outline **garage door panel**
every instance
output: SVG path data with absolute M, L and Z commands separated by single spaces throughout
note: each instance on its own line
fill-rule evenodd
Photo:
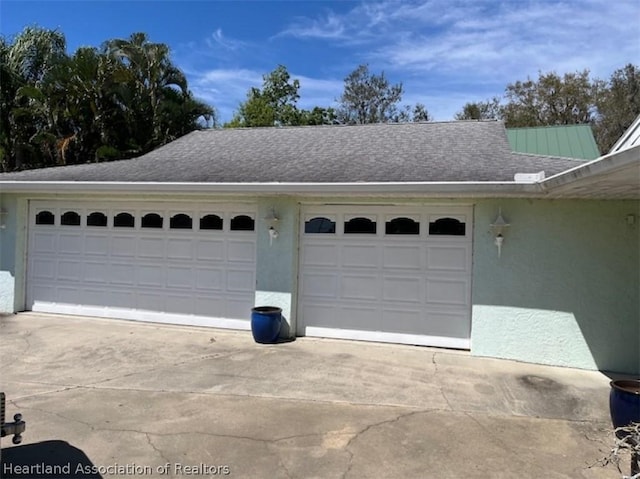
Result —
M 436 245 L 427 247 L 427 267 L 431 270 L 456 271 L 464 272 L 468 269 L 469 261 L 468 256 L 470 252 L 469 248 L 465 245 L 455 246 Z
M 224 288 L 224 271 L 220 268 L 212 268 L 210 269 L 196 269 L 195 273 L 196 279 L 196 288 L 203 290 L 216 291 L 222 291 Z
M 423 269 L 422 252 L 422 247 L 418 245 L 407 246 L 401 245 L 388 245 L 383 247 L 383 262 L 382 266 L 385 268 L 394 268 L 417 271 Z
M 170 313 L 187 314 L 193 314 L 194 310 L 194 301 L 191 296 L 179 295 L 168 295 L 165 297 L 166 305 L 166 312 Z
M 228 291 L 243 292 L 255 291 L 255 274 L 251 271 L 227 269 L 227 279 L 226 286 Z
M 325 325 L 325 327 L 339 328 L 341 325 L 341 317 L 337 308 L 322 304 L 316 304 L 310 303 L 304 305 L 302 309 L 302 316 L 304 317 L 308 324 L 320 324 Z
M 340 297 L 346 299 L 351 299 L 367 301 L 374 300 L 380 295 L 380 283 L 378 278 L 364 275 L 352 275 L 344 274 L 340 280 L 341 290 Z
M 57 292 L 55 287 L 53 287 L 37 284 L 32 284 L 31 286 L 33 291 L 34 297 L 38 298 L 38 302 L 55 302 L 57 298 Z
M 339 276 L 335 273 L 308 273 L 303 276 L 303 286 L 304 296 L 310 298 L 325 298 L 335 300 L 338 295 L 338 288 Z
M 56 251 L 57 243 L 57 233 L 49 232 L 38 232 L 34 237 L 32 253 L 36 254 L 39 253 L 53 253 Z
M 189 239 L 167 239 L 167 260 L 184 260 L 191 261 L 194 257 L 194 248 L 193 241 Z
M 136 268 L 135 264 L 127 263 L 112 263 L 107 266 L 109 272 L 108 281 L 110 283 L 134 286 L 136 283 Z
M 65 280 L 78 281 L 83 279 L 83 267 L 82 262 L 78 261 L 68 260 L 61 260 L 58 262 L 57 273 L 57 280 Z
M 166 240 L 163 238 L 147 238 L 143 237 L 139 239 L 138 246 L 138 256 L 142 258 L 165 259 L 165 244 Z
M 79 234 L 60 234 L 58 244 L 58 252 L 68 254 L 78 255 L 83 253 L 83 235 Z
M 424 319 L 423 311 L 419 309 L 411 310 L 404 310 L 397 307 L 393 309 L 385 308 L 382 311 L 382 323 L 388 325 L 387 328 L 395 332 L 409 334 L 429 334 L 429 325 Z
M 341 263 L 342 267 L 375 268 L 377 268 L 379 263 L 379 248 L 375 246 L 361 244 L 359 245 L 344 245 L 342 249 L 342 261 Z
M 189 289 L 193 288 L 194 284 L 194 277 L 192 268 L 186 267 L 167 266 L 166 270 L 167 272 L 167 286 L 171 288 L 184 288 Z
M 109 298 L 107 305 L 115 308 L 119 308 L 127 310 L 134 309 L 138 307 L 137 300 L 137 296 L 129 291 L 117 291 L 111 290 Z
M 109 253 L 109 244 L 108 237 L 103 235 L 96 235 L 86 234 L 85 237 L 85 241 L 84 252 L 85 256 L 93 256 L 106 257 Z
M 85 282 L 105 284 L 109 282 L 110 274 L 110 268 L 105 266 L 104 262 L 99 263 L 95 262 L 83 262 L 83 278 Z
M 386 301 L 405 302 L 420 303 L 423 297 L 422 290 L 423 288 L 421 279 L 417 277 L 416 278 L 398 277 L 385 277 L 383 284 L 383 293 L 382 297 Z
M 222 261 L 225 256 L 225 244 L 224 240 L 204 240 L 200 239 L 197 243 L 196 250 L 196 259 L 202 261 Z
M 464 306 L 467 304 L 468 292 L 468 281 L 462 280 L 427 279 L 426 284 L 427 295 L 426 296 L 427 301 L 431 303 L 438 304 Z
M 137 249 L 137 244 L 135 236 L 113 236 L 111 239 L 111 256 L 118 257 L 135 257 Z
M 334 267 L 338 266 L 339 250 L 337 245 L 325 244 L 315 244 L 311 243 L 311 244 L 306 245 L 301 263 L 307 266 Z
M 243 241 L 239 240 L 237 241 L 229 241 L 227 248 L 227 257 L 229 262 L 248 263 L 255 263 L 255 243 L 251 241 Z
M 89 306 L 96 306 L 105 307 L 109 305 L 110 296 L 108 291 L 85 288 L 82 296 L 83 304 Z
M 430 334 L 443 337 L 464 338 L 468 338 L 470 334 L 470 327 L 468 319 L 464 314 L 454 313 L 450 313 L 443 311 L 427 311 L 427 316 L 433 325 L 430 329 Z
M 160 288 L 165 287 L 165 280 L 164 267 L 159 265 L 138 265 L 136 277 L 137 281 L 137 285 L 148 287 L 150 286 Z
M 224 317 L 231 318 L 250 318 L 252 305 L 247 305 L 247 300 L 243 297 L 228 297 L 226 303 L 226 312 L 224 313 Z
M 31 264 L 31 268 L 30 272 L 31 276 L 34 280 L 48 280 L 55 281 L 56 277 L 56 260 L 37 257 L 32 259 Z
M 195 298 L 194 305 L 194 314 L 202 316 L 209 316 L 222 315 L 221 312 L 226 312 L 226 301 L 222 298 L 210 296 L 206 297 L 199 296 Z
M 166 295 L 149 292 L 139 291 L 137 295 L 137 309 L 152 311 L 166 312 L 165 301 L 166 303 Z
M 382 315 L 381 310 L 363 305 L 346 305 L 341 308 L 341 319 L 339 328 L 373 331 L 379 331 L 382 323 L 381 319 Z

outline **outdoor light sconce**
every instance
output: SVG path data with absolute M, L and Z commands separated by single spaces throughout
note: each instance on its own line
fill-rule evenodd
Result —
M 501 258 L 501 253 L 502 245 L 504 240 L 503 233 L 505 229 L 511 225 L 505 221 L 502 215 L 501 208 L 499 208 L 498 216 L 491 225 L 490 225 L 495 235 L 494 243 L 498 250 L 498 257 Z
M 272 246 L 274 240 L 278 238 L 279 234 L 275 228 L 275 224 L 280 220 L 276 213 L 274 208 L 272 207 L 270 213 L 263 219 L 269 223 L 269 230 L 268 228 L 269 236 L 270 246 Z

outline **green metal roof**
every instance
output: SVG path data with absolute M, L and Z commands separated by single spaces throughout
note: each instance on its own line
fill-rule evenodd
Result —
M 599 157 L 600 155 L 591 127 L 587 125 L 563 125 L 559 126 L 553 126 L 507 129 L 507 136 L 512 149 L 515 152 L 543 155 L 556 156 L 586 160 L 591 160 Z

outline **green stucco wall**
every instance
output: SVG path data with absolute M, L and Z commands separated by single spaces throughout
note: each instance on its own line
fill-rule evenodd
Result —
M 23 275 L 23 269 L 20 264 L 20 259 L 25 253 L 25 242 L 23 236 L 24 231 L 25 201 L 20 201 L 17 196 L 13 195 L 0 194 L 0 216 L 0 313 L 12 313 L 19 309 L 21 300 Z
M 297 272 L 297 268 L 299 205 L 294 199 L 283 197 L 266 197 L 258 199 L 258 217 L 256 222 L 257 236 L 256 297 L 256 306 L 276 306 L 282 308 L 282 315 L 286 322 L 285 326 L 281 331 L 281 336 L 288 337 L 295 335 L 295 319 Z M 271 226 L 278 232 L 278 237 L 271 242 L 269 232 Z M 270 221 L 264 218 L 270 218 L 274 212 L 278 220 Z
M 640 201 L 626 201 L 494 199 L 470 200 L 357 198 L 331 198 L 331 203 L 408 204 L 474 205 L 471 354 L 538 363 L 640 374 Z M 255 304 L 280 306 L 290 330 L 283 335 L 294 335 L 296 325 L 298 258 L 298 242 L 300 203 L 320 203 L 319 198 L 298 198 L 285 196 L 218 198 L 202 195 L 202 201 L 256 201 L 258 205 L 257 228 L 257 263 Z M 0 198 L 1 207 L 9 213 L 4 216 L 5 228 L 0 230 L 0 312 L 12 312 L 24 309 L 24 279 L 26 271 L 26 234 L 27 196 L 2 194 Z M 500 209 L 511 226 L 505 232 L 501 258 L 499 258 L 490 226 Z M 273 208 L 280 219 L 272 225 L 280 232 L 278 238 L 270 245 L 267 219 Z M 131 196 L 131 200 L 168 200 L 158 195 Z M 67 199 L 87 200 L 80 196 L 63 196 Z M 633 214 L 633 225 L 626 219 Z M 180 199 L 198 200 L 191 196 Z
M 639 276 L 640 256 L 639 217 L 640 201 L 517 200 L 477 201 L 475 208 L 472 333 L 472 354 L 541 363 L 639 374 L 640 370 L 640 280 Z M 505 232 L 501 259 L 493 242 L 494 235 L 489 226 L 495 220 L 499 206 L 510 226 Z M 632 214 L 633 224 L 626 218 Z

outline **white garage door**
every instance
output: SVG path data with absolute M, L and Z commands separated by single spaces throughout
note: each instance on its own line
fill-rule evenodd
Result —
M 86 315 L 161 322 L 215 326 L 245 329 L 249 328 L 250 310 L 254 305 L 256 265 L 255 205 L 116 203 L 105 202 L 93 204 L 38 201 L 30 204 L 27 286 L 27 309 L 34 311 Z
M 472 209 L 465 207 L 444 207 L 310 206 L 303 209 L 301 227 L 299 318 L 300 335 L 356 339 L 469 349 L 470 345 L 470 317 L 472 229 Z

